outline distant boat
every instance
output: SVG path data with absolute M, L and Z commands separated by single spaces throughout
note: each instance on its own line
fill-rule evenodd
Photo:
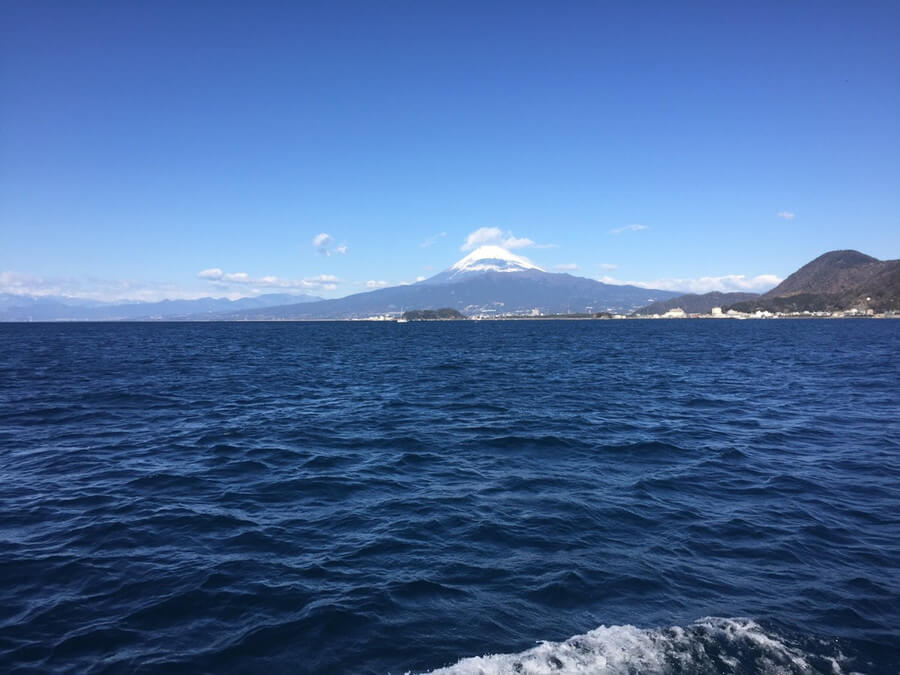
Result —
M 399 323 L 405 323 L 409 321 L 405 318 L 403 309 L 401 307 L 401 313 L 399 317 L 395 320 Z

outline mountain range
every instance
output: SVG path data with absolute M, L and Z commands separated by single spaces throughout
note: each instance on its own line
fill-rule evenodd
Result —
M 190 300 L 165 300 L 154 302 L 105 303 L 96 301 L 59 296 L 34 296 L 0 293 L 0 321 L 99 321 L 201 319 L 223 312 L 261 308 L 280 305 L 319 301 L 318 297 L 306 295 L 270 294 L 233 300 L 209 297 Z
M 547 272 L 527 259 L 497 246 L 484 246 L 473 251 L 447 269 L 418 283 L 380 289 L 327 300 L 306 295 L 272 294 L 234 300 L 207 297 L 194 300 L 167 300 L 150 303 L 108 303 L 67 297 L 0 294 L 0 321 L 232 320 L 303 320 L 364 318 L 399 314 L 405 311 L 450 308 L 468 315 L 600 313 L 661 314 L 677 306 L 689 313 L 707 313 L 715 305 L 747 312 L 762 310 L 785 312 L 846 310 L 851 308 L 900 311 L 900 260 L 882 261 L 854 250 L 827 252 L 799 269 L 771 291 L 759 296 L 741 293 L 712 293 L 697 295 L 625 285 L 613 285 L 568 274 Z

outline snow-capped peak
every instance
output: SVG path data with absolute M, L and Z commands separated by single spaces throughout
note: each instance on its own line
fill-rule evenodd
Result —
M 476 249 L 454 264 L 449 270 L 454 273 L 491 271 L 504 272 L 517 272 L 529 270 L 545 271 L 524 257 L 518 256 L 499 246 L 493 245 L 485 245 Z

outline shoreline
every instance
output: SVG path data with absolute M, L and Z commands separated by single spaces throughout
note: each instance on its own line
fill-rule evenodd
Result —
M 893 320 L 900 319 L 900 314 L 883 315 L 828 316 L 724 316 L 702 315 L 679 317 L 649 316 L 599 317 L 554 315 L 550 316 L 508 316 L 487 318 L 435 319 L 409 320 L 401 323 L 470 323 L 511 321 L 513 322 L 532 321 L 689 321 L 730 320 L 734 321 L 755 320 Z M 384 324 L 399 323 L 396 319 L 320 318 L 292 318 L 272 319 L 223 319 L 217 320 L 183 319 L 73 320 L 1 321 L 0 325 L 71 325 L 108 324 L 244 324 L 267 323 L 351 323 Z

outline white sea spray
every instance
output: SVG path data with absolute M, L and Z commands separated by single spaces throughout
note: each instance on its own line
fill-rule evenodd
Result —
M 542 642 L 537 646 L 519 653 L 495 654 L 465 658 L 455 664 L 432 671 L 432 675 L 581 675 L 590 673 L 599 675 L 689 673 L 748 672 L 776 675 L 830 673 L 837 675 L 845 672 L 840 663 L 842 656 L 808 654 L 786 638 L 767 631 L 750 619 L 706 617 L 684 628 L 678 626 L 662 629 L 642 629 L 631 625 L 603 626 L 560 642 Z M 811 659 L 828 665 L 827 671 L 813 665 Z

